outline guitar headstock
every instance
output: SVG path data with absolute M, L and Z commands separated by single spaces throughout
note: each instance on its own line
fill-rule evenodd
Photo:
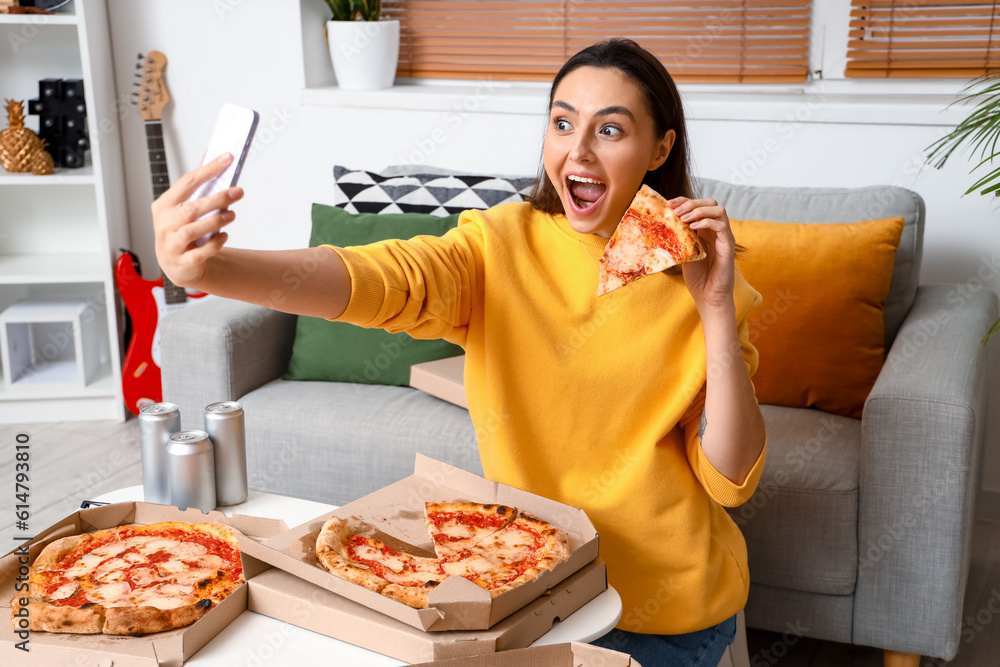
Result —
M 166 89 L 163 71 L 167 63 L 166 57 L 160 51 L 152 51 L 144 56 L 140 54 L 139 61 L 136 66 L 137 106 L 139 115 L 146 120 L 160 120 L 162 111 L 170 99 Z

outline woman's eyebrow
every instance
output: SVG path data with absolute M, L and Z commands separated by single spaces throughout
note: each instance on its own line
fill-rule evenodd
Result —
M 604 116 L 616 114 L 624 115 L 633 120 L 635 119 L 633 114 L 626 106 L 615 105 L 602 108 L 595 113 L 594 116 Z M 552 104 L 553 108 L 561 108 L 573 113 L 577 113 L 577 111 L 573 106 L 566 102 L 561 100 L 555 100 Z

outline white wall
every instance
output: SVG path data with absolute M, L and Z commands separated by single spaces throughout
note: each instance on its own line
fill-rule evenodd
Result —
M 542 93 L 500 103 L 502 91 L 487 106 L 507 109 L 522 98 L 524 113 L 478 112 L 457 116 L 450 103 L 420 112 L 393 101 L 385 105 L 404 108 L 364 108 L 302 103 L 303 80 L 324 81 L 332 76 L 319 46 L 323 5 L 322 0 L 109 0 L 119 95 L 129 97 L 137 54 L 156 49 L 168 56 L 166 75 L 172 101 L 163 116 L 171 178 L 175 178 L 198 164 L 217 110 L 227 100 L 257 109 L 262 115 L 257 151 L 243 172 L 246 199 L 237 205 L 238 219 L 230 229 L 232 245 L 255 248 L 298 248 L 308 243 L 311 203 L 331 201 L 333 164 L 376 170 L 403 159 L 480 173 L 535 174 L 544 126 Z M 955 122 L 956 113 L 943 115 L 939 125 L 927 124 L 926 98 L 884 102 L 877 108 L 854 104 L 843 94 L 829 97 L 813 95 L 794 105 L 785 100 L 757 106 L 755 114 L 746 114 L 739 97 L 714 101 L 696 105 L 689 126 L 697 175 L 764 185 L 817 186 L 858 186 L 889 183 L 913 189 L 923 195 L 928 209 L 921 282 L 959 282 L 1000 291 L 996 262 L 1000 253 L 1000 224 L 995 203 L 979 196 L 960 196 L 971 183 L 968 162 L 959 156 L 942 171 L 921 167 L 924 147 L 942 134 L 944 121 Z M 157 277 L 149 209 L 151 198 L 143 128 L 138 114 L 130 113 L 122 121 L 133 251 L 140 253 L 146 278 Z M 984 486 L 1000 494 L 1000 391 L 993 391 Z M 303 22 L 314 32 L 305 36 L 309 74 L 303 74 Z M 451 98 L 470 107 L 479 105 L 470 94 Z M 839 11 L 844 2 L 820 3 L 823 12 Z M 991 358 L 991 377 L 1000 377 L 995 353 Z M 899 84 L 886 83 L 885 90 L 899 89 Z

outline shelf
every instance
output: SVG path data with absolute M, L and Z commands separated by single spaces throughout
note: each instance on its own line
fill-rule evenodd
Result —
M 101 253 L 52 253 L 40 254 L 0 255 L 0 284 L 94 283 L 103 282 L 106 277 L 106 260 Z
M 0 14 L 0 24 L 41 26 L 50 25 L 76 25 L 78 22 L 78 18 L 75 14 L 61 13 L 54 14 Z
M 52 175 L 36 175 L 29 173 L 12 173 L 0 169 L 0 186 L 9 185 L 61 185 L 74 184 L 85 185 L 96 184 L 96 177 L 93 167 L 88 158 L 88 164 L 78 169 L 56 168 Z
M 7 388 L 0 382 L 0 402 L 9 401 L 48 399 L 70 399 L 112 397 L 116 397 L 118 378 L 112 376 L 110 363 L 103 364 L 96 373 L 93 380 L 85 386 L 75 386 L 59 380 L 65 375 L 74 371 L 62 367 L 67 364 L 72 365 L 71 362 L 53 362 L 43 372 L 31 377 L 19 380 L 13 387 Z

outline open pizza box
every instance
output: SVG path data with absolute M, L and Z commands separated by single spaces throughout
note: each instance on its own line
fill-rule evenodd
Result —
M 465 658 L 460 658 L 416 664 L 412 667 L 641 667 L 639 663 L 626 654 L 578 642 L 567 643 L 513 650 L 502 653 Z
M 219 633 L 247 608 L 248 586 L 244 584 L 192 625 L 164 632 L 137 637 L 96 634 L 66 634 L 12 629 L 0 633 L 0 664 L 63 667 L 78 665 L 109 667 L 178 667 Z M 273 537 L 288 528 L 283 521 L 237 515 L 229 517 L 217 510 L 205 514 L 196 509 L 180 510 L 175 507 L 142 502 L 127 502 L 79 510 L 41 532 L 0 559 L 0 623 L 10 623 L 13 598 L 20 585 L 26 585 L 29 566 L 47 544 L 61 538 L 112 527 L 132 524 L 145 525 L 164 521 L 211 522 L 229 525 L 236 529 L 241 549 L 245 579 L 249 580 L 270 567 L 254 556 L 263 549 L 258 541 Z
M 249 583 L 249 610 L 407 662 L 421 662 L 495 653 L 528 646 L 550 630 L 557 619 L 565 619 L 607 589 L 605 564 L 598 558 L 567 578 L 545 594 L 486 630 L 459 630 L 440 632 L 424 632 L 274 567 L 256 577 Z
M 413 475 L 265 541 L 265 551 L 255 555 L 278 568 L 422 631 L 472 630 L 487 629 L 539 597 L 598 557 L 598 534 L 584 511 L 509 486 L 489 481 L 479 476 L 418 454 Z M 508 505 L 530 513 L 561 528 L 566 533 L 571 553 L 569 558 L 535 580 L 493 598 L 485 590 L 461 577 L 449 577 L 430 592 L 427 609 L 415 609 L 328 573 L 316 558 L 315 545 L 318 533 L 329 516 L 336 515 L 377 531 L 373 536 L 387 541 L 392 547 L 421 556 L 433 555 L 433 546 L 424 521 L 424 501 L 465 501 Z

